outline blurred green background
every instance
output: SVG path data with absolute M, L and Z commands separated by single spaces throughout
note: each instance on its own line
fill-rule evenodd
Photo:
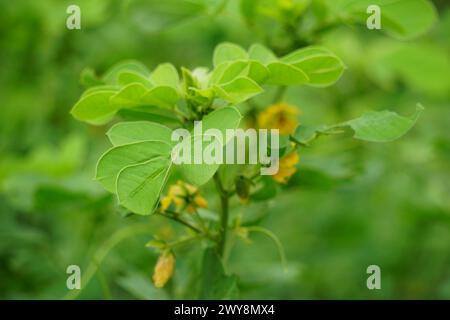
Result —
M 86 299 L 134 299 L 195 298 L 190 286 L 202 275 L 195 275 L 191 262 L 198 260 L 200 248 L 186 247 L 178 251 L 174 280 L 163 290 L 155 289 L 150 280 L 157 254 L 144 247 L 153 234 L 169 237 L 182 231 L 157 217 L 125 217 L 115 200 L 92 179 L 96 160 L 108 146 L 104 127 L 93 127 L 75 121 L 68 112 L 83 91 L 80 81 L 81 70 L 91 67 L 101 74 L 116 62 L 126 59 L 138 59 L 151 68 L 162 62 L 171 62 L 178 67 L 210 66 L 213 48 L 222 41 L 231 41 L 246 47 L 255 42 L 267 42 L 267 35 L 253 28 L 242 18 L 238 1 L 205 0 L 201 1 L 121 1 L 115 0 L 43 1 L 0 1 L 0 299 L 58 299 L 66 297 L 66 267 L 72 264 L 80 265 L 82 272 L 99 257 L 99 251 L 119 229 L 147 222 L 151 232 L 125 238 L 111 249 L 79 297 Z M 353 26 L 341 25 L 321 33 L 312 43 L 324 45 L 338 54 L 348 67 L 341 80 L 328 89 L 289 88 L 286 100 L 302 109 L 301 124 L 334 123 L 356 117 L 365 111 L 388 109 L 407 115 L 413 113 L 416 102 L 427 107 L 414 129 L 398 141 L 388 144 L 357 143 L 348 136 L 321 139 L 311 148 L 303 150 L 297 173 L 273 201 L 242 206 L 237 203 L 233 210 L 248 215 L 265 213 L 260 224 L 274 231 L 284 244 L 288 261 L 288 271 L 283 271 L 274 244 L 262 236 L 253 235 L 251 245 L 237 241 L 226 268 L 239 276 L 240 299 L 338 299 L 425 298 L 450 299 L 450 66 L 450 8 L 447 1 L 434 1 L 440 18 L 426 34 L 409 41 L 400 41 L 379 32 Z M 66 25 L 66 6 L 77 3 L 81 8 L 81 30 L 67 30 Z M 372 264 L 380 265 L 382 273 L 382 290 L 368 290 L 366 268 Z M 272 36 L 272 48 L 282 46 L 288 29 Z M 206 193 L 212 211 L 219 205 L 214 195 Z M 268 25 L 261 29 L 274 30 Z

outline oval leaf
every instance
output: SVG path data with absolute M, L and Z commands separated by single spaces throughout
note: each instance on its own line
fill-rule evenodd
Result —
M 147 121 L 136 121 L 132 122 L 123 122 L 116 124 L 110 128 L 107 134 L 108 138 L 114 146 L 118 146 L 143 141 L 149 140 L 154 141 L 159 141 L 171 144 L 171 138 L 172 130 L 169 128 L 161 124 Z
M 78 120 L 86 122 L 95 125 L 101 125 L 106 123 L 112 119 L 118 110 L 116 105 L 115 106 L 110 103 L 110 98 L 117 92 L 108 90 L 106 91 L 96 91 L 90 94 L 83 96 L 74 106 L 71 111 L 71 115 Z
M 156 157 L 145 162 L 126 167 L 119 172 L 117 180 L 117 193 L 120 204 L 134 213 L 142 215 L 148 215 L 152 213 L 157 204 L 161 192 L 167 179 L 170 168 L 170 160 L 162 157 Z
M 380 112 L 368 112 L 359 118 L 348 121 L 338 126 L 350 126 L 354 131 L 354 138 L 374 142 L 389 142 L 398 139 L 409 131 L 414 125 L 423 110 L 423 106 L 418 106 L 415 114 L 411 117 L 407 117 L 399 116 L 397 113 L 385 110 Z
M 115 193 L 116 191 L 116 179 L 121 169 L 128 166 L 140 163 L 143 163 L 157 157 L 169 157 L 172 147 L 172 146 L 167 143 L 159 141 L 142 141 L 140 142 L 114 147 L 108 150 L 99 160 L 97 165 L 95 178 L 102 184 L 104 188 L 110 192 Z

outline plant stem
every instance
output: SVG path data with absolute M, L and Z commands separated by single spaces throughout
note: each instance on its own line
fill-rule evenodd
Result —
M 197 233 L 203 234 L 203 231 L 196 227 L 183 220 L 172 213 L 171 211 L 165 210 L 166 214 L 158 212 L 157 213 L 157 214 L 172 220 L 177 222 L 191 229 Z
M 218 191 L 220 196 L 221 206 L 220 235 L 218 243 L 218 249 L 219 255 L 223 257 L 225 250 L 227 238 L 228 225 L 229 213 L 229 195 L 222 185 L 219 175 L 216 173 L 214 176 L 214 180 L 216 184 L 216 187 Z

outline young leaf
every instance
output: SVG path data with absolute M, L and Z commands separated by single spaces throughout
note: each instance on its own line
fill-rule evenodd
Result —
M 109 149 L 99 160 L 96 169 L 96 173 L 95 177 L 103 186 L 107 191 L 114 193 L 116 192 L 116 179 L 121 169 L 128 166 L 146 162 L 152 159 L 160 157 L 169 157 L 172 147 L 170 144 L 159 141 L 142 141 L 134 143 L 119 146 Z
M 317 47 L 309 47 L 295 51 L 282 58 L 281 61 L 288 63 L 304 71 L 308 75 L 309 79 L 308 85 L 320 87 L 328 86 L 334 84 L 341 76 L 345 68 L 343 62 L 339 58 L 329 51 L 323 48 Z
M 171 138 L 172 130 L 165 126 L 158 123 L 151 122 L 145 121 L 135 121 L 133 122 L 122 122 L 118 123 L 111 127 L 107 133 L 107 135 L 113 146 L 118 146 L 143 141 L 150 140 L 155 141 L 159 141 L 171 144 Z
M 254 44 L 250 47 L 248 55 L 249 55 L 250 60 L 251 59 L 261 62 L 262 64 L 266 64 L 277 61 L 278 60 L 276 56 L 271 50 L 264 46 L 260 44 Z
M 121 72 L 128 71 L 137 73 L 147 78 L 150 74 L 148 70 L 145 65 L 138 61 L 131 60 L 127 60 L 119 63 L 110 68 L 101 79 L 107 84 L 115 85 L 118 84 L 118 78 Z
M 120 90 L 117 94 L 113 95 L 110 99 L 111 104 L 118 107 L 117 109 L 125 108 L 129 108 L 137 106 L 142 105 L 142 99 L 149 91 L 143 84 L 139 83 L 131 83 Z
M 120 171 L 117 178 L 117 193 L 120 204 L 134 213 L 142 215 L 148 215 L 152 213 L 159 199 L 160 194 L 166 181 L 170 168 L 170 159 L 163 157 L 155 157 L 143 163 L 127 166 Z
M 273 62 L 266 65 L 269 71 L 269 75 L 265 82 L 266 84 L 277 85 L 298 85 L 308 83 L 309 81 L 308 75 L 301 69 L 289 64 L 281 62 Z
M 75 119 L 89 123 L 95 125 L 101 125 L 106 123 L 111 120 L 114 116 L 118 109 L 118 108 L 110 103 L 110 99 L 117 91 L 106 90 L 102 91 L 97 91 L 87 95 L 81 97 L 81 98 L 74 106 L 71 111 L 71 113 Z
M 262 63 L 255 60 L 251 60 L 249 61 L 248 70 L 248 77 L 255 81 L 256 83 L 260 84 L 264 82 L 268 77 L 270 73 L 268 68 L 262 64 Z
M 152 73 L 150 78 L 152 83 L 156 86 L 168 86 L 173 88 L 176 90 L 178 89 L 179 81 L 179 77 L 178 73 L 176 69 L 172 64 L 168 63 L 164 63 L 159 65 Z
M 143 85 L 148 88 L 149 88 L 153 87 L 149 79 L 141 74 L 137 72 L 133 71 L 124 71 L 119 73 L 118 78 L 118 82 L 120 85 L 125 86 L 132 83 L 139 83 Z
M 337 127 L 350 126 L 354 131 L 354 138 L 374 142 L 389 142 L 398 139 L 409 131 L 414 125 L 423 110 L 423 107 L 419 105 L 416 110 L 413 116 L 407 117 L 399 116 L 397 113 L 385 110 L 380 112 L 369 112 L 358 118 L 348 121 L 337 126 Z
M 211 77 L 211 83 L 216 84 L 223 84 L 231 81 L 240 76 L 246 76 L 248 72 L 248 67 L 249 63 L 247 61 L 239 60 L 236 61 L 225 63 L 218 66 L 214 71 Z
M 215 48 L 213 56 L 213 63 L 214 67 L 218 66 L 222 63 L 237 60 L 244 60 L 248 59 L 247 53 L 244 49 L 237 45 L 232 43 L 221 43 Z
M 233 80 L 229 82 L 219 86 L 214 86 L 215 93 L 226 101 L 236 104 L 247 100 L 254 96 L 263 91 L 263 90 L 256 82 L 251 79 L 247 77 L 241 77 Z
M 173 87 L 167 86 L 159 86 L 155 87 L 146 93 L 141 99 L 143 103 L 158 107 L 167 109 L 171 109 L 175 105 L 179 98 L 177 92 Z

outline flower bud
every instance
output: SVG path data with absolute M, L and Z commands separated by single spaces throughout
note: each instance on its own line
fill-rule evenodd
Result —
M 173 273 L 174 269 L 175 261 L 174 255 L 170 252 L 163 252 L 159 257 L 154 270 L 153 277 L 152 277 L 155 287 L 160 288 L 164 287 L 164 286 L 171 277 Z

